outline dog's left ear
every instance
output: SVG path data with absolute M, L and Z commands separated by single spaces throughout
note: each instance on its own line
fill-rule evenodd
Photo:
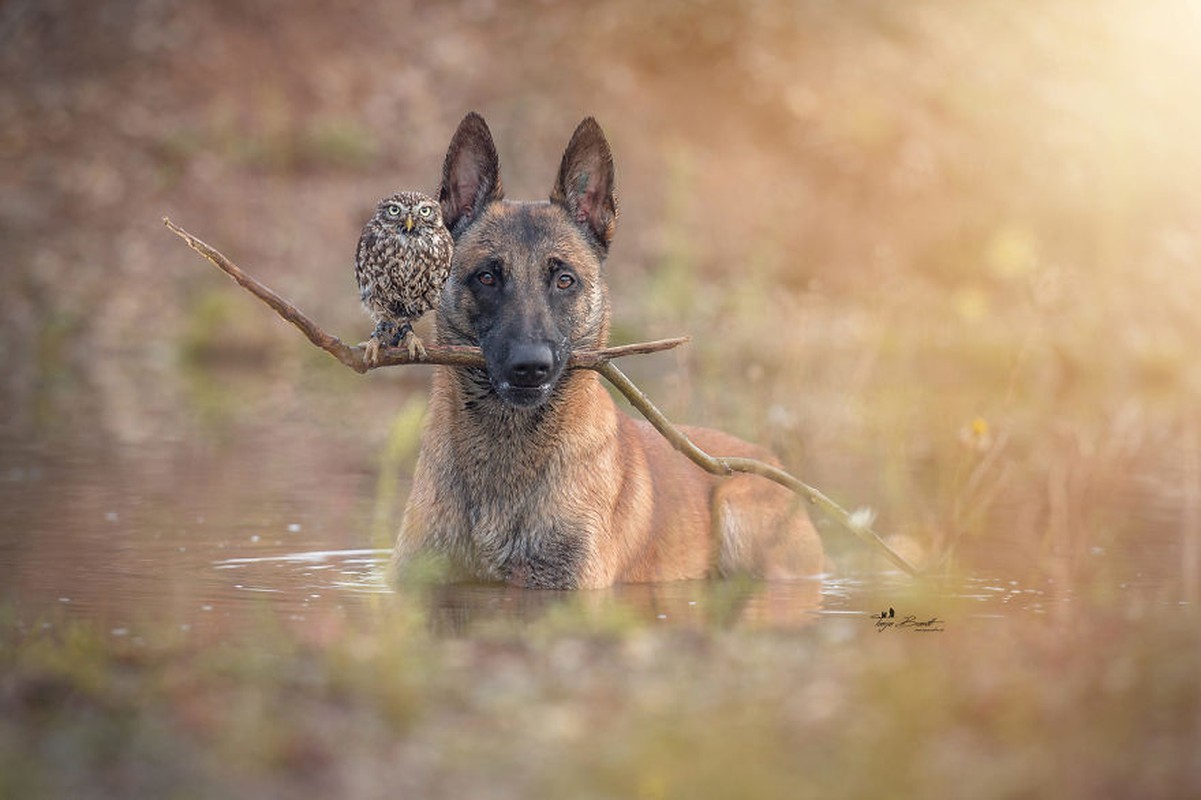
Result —
M 616 200 L 614 194 L 614 167 L 611 152 L 603 132 L 594 118 L 590 117 L 583 120 L 576 129 L 564 153 L 558 177 L 550 196 L 551 202 L 561 205 L 576 223 L 583 226 L 603 251 L 607 251 L 614 234 L 617 214 Z

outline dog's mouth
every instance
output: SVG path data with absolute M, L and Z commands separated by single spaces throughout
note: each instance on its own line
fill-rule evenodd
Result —
M 519 342 L 509 344 L 494 358 L 488 358 L 488 349 L 484 347 L 489 381 L 493 390 L 506 405 L 514 408 L 529 409 L 538 407 L 550 400 L 558 383 L 562 378 L 566 357 L 564 351 L 566 343 L 557 348 L 546 342 Z
M 493 382 L 494 389 L 503 402 L 513 407 L 522 408 L 535 408 L 543 404 L 550 398 L 553 388 L 553 383 L 549 382 L 533 386 L 518 386 L 508 381 Z

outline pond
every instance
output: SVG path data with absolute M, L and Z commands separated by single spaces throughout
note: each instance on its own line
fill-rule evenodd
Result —
M 264 611 L 296 628 L 328 616 L 364 617 L 393 594 L 383 577 L 389 551 L 378 520 L 377 484 L 366 465 L 368 452 L 345 454 L 336 462 L 321 450 L 320 431 L 303 432 L 303 420 L 239 430 L 217 445 L 172 438 L 137 444 L 94 443 L 85 438 L 51 443 L 9 441 L 0 460 L 0 494 L 7 534 L 0 546 L 0 572 L 6 576 L 6 597 L 30 620 L 51 609 L 132 635 L 140 625 L 177 624 L 188 630 L 232 630 L 260 624 Z M 529 622 L 556 605 L 586 596 L 590 607 L 624 613 L 649 625 L 691 627 L 742 623 L 751 626 L 842 625 L 848 617 L 864 621 L 918 590 L 926 599 L 925 615 L 961 617 L 956 624 L 985 624 L 982 620 L 1047 614 L 1079 600 L 1073 584 L 1044 574 L 946 574 L 916 582 L 880 564 L 872 572 L 838 573 L 803 581 L 773 584 L 710 581 L 621 586 L 589 593 L 526 591 L 507 586 L 463 585 L 430 588 L 404 601 L 420 603 L 435 629 L 463 633 L 487 621 Z M 1142 553 L 1146 568 L 1133 570 L 1134 579 L 1114 588 L 1140 597 L 1149 592 L 1166 605 L 1184 602 L 1171 582 L 1153 584 L 1154 566 L 1166 560 L 1156 553 Z M 389 537 L 403 498 L 394 496 L 383 534 Z M 826 537 L 841 535 L 826 525 Z
M 293 796 L 307 794 L 509 797 L 948 796 L 1001 797 L 1015 794 L 1181 796 L 1201 792 L 1201 635 L 1179 563 L 1179 536 L 1149 532 L 1137 548 L 1094 548 L 1074 569 L 1012 569 L 1005 558 L 913 579 L 874 563 L 827 525 L 822 534 L 842 549 L 838 572 L 795 582 L 695 581 L 578 592 L 533 591 L 493 585 L 420 586 L 397 594 L 381 578 L 412 465 L 424 386 L 420 372 L 350 384 L 318 363 L 307 377 L 211 373 L 203 379 L 221 383 L 223 403 L 178 402 L 169 378 L 133 375 L 165 394 L 111 393 L 116 377 L 43 409 L 55 423 L 7 433 L 0 451 L 0 744 L 0 795 L 159 796 L 181 786 L 191 796 Z

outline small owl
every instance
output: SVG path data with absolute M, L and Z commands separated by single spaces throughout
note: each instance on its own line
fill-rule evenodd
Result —
M 403 339 L 411 358 L 425 357 L 425 348 L 420 339 L 413 333 L 411 323 L 437 304 L 439 295 L 449 272 L 453 248 L 452 237 L 443 224 L 439 202 L 420 192 L 398 192 L 381 201 L 372 217 L 364 226 L 356 252 L 355 272 L 364 308 L 377 324 L 369 340 L 365 343 L 367 363 L 377 365 L 381 346 L 398 346 Z

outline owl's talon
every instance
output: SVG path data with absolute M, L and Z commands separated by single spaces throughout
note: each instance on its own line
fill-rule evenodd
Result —
M 380 341 L 373 336 L 370 339 L 362 343 L 364 350 L 364 359 L 367 365 L 371 367 L 378 367 L 381 347 Z
M 412 327 L 410 321 L 405 321 L 393 326 L 391 330 L 391 336 L 389 342 L 390 346 L 395 347 L 399 347 L 408 334 L 412 332 Z
M 427 356 L 426 350 L 422 341 L 410 328 L 405 334 L 403 343 L 407 349 L 411 360 L 424 360 Z

